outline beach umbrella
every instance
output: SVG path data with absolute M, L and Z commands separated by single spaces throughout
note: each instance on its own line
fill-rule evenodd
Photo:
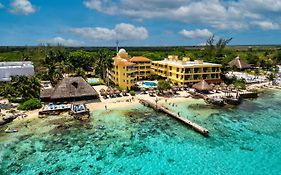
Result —
M 227 85 L 223 82 L 219 85 L 222 87 L 227 87 Z
M 214 88 L 216 90 L 220 90 L 220 85 L 215 85 Z
M 177 91 L 178 89 L 178 87 L 176 86 L 172 86 L 172 91 Z
M 226 89 L 227 85 L 225 83 L 221 83 L 220 86 L 222 89 Z
M 140 90 L 144 92 L 147 90 L 143 87 L 142 86 Z
M 106 92 L 105 89 L 101 88 L 103 89 L 100 89 L 100 93 L 103 94 Z
M 106 91 L 107 92 L 109 93 L 112 89 L 111 87 L 108 87 Z
M 214 85 L 216 84 L 212 83 L 209 85 L 213 88 L 216 86 Z
M 231 83 L 228 87 L 228 89 L 231 89 L 229 90 L 234 89 L 235 89 L 235 86 L 232 84 Z
M 120 92 L 121 91 L 117 90 L 113 92 L 115 92 L 115 94 L 120 94 Z
M 204 80 L 200 81 L 200 82 L 193 85 L 192 87 L 197 90 L 200 91 L 207 91 L 212 90 L 212 87 Z
M 110 96 L 113 96 L 114 95 L 114 91 L 112 89 L 109 93 Z
M 127 90 L 122 90 L 122 94 L 125 95 L 127 94 Z

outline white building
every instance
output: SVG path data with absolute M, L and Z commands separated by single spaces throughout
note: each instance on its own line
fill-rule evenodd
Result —
M 33 63 L 29 61 L 24 61 L 20 62 L 0 62 L 0 81 L 10 81 L 12 76 L 32 76 L 35 74 L 34 67 Z

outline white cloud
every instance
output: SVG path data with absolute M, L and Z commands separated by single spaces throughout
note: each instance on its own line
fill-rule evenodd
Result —
M 280 28 L 279 24 L 271 22 L 272 21 L 255 21 L 251 23 L 254 25 L 255 25 L 260 28 L 264 30 L 275 30 Z
M 36 10 L 34 6 L 33 6 L 29 0 L 13 0 L 13 2 L 11 4 L 11 10 L 9 10 L 13 13 L 17 14 L 21 14 L 28 15 L 36 12 Z
M 86 45 L 84 44 L 86 43 L 75 40 L 69 39 L 65 39 L 61 37 L 53 37 L 55 38 L 41 40 L 38 42 L 48 43 L 46 44 L 56 45 L 71 46 L 81 46 Z
M 183 36 L 190 39 L 198 39 L 198 38 L 202 39 L 202 38 L 204 39 L 209 37 L 214 34 L 207 29 L 203 29 L 189 30 L 190 31 L 183 29 L 185 30 L 181 30 L 179 33 Z
M 69 33 L 70 32 L 83 37 L 95 40 L 104 40 L 108 41 L 117 40 L 143 40 L 147 38 L 148 38 L 148 31 L 143 27 L 137 27 L 133 25 L 124 23 L 121 23 L 116 25 L 114 29 L 111 29 L 99 27 L 91 28 L 92 27 L 82 28 L 75 28 L 69 29 Z
M 247 29 L 253 27 L 261 27 L 263 30 L 262 26 L 252 25 L 252 21 L 268 21 L 274 23 L 278 20 L 281 9 L 281 0 L 230 0 L 226 1 L 220 0 L 156 0 L 153 1 L 149 0 L 134 1 L 130 0 L 121 0 L 117 1 L 111 0 L 84 0 L 84 4 L 87 8 L 101 12 L 110 15 L 121 15 L 130 17 L 138 20 L 160 18 L 184 22 L 186 23 L 201 24 L 220 29 L 233 29 L 238 30 Z

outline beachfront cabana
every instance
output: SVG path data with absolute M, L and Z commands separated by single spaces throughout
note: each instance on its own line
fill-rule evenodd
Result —
M 98 99 L 99 95 L 94 88 L 92 88 L 90 84 L 89 84 L 81 77 L 66 77 L 58 83 L 54 88 L 46 89 L 42 89 L 40 93 L 40 97 L 42 101 L 54 102 L 77 101 L 85 100 Z
M 203 91 L 207 92 L 213 89 L 212 88 L 205 80 L 204 80 L 200 81 L 200 82 L 193 85 L 192 88 L 196 89 L 198 91 L 205 92 Z
M 228 66 L 232 68 L 236 68 L 240 70 L 243 70 L 251 68 L 251 65 L 242 60 L 241 60 L 239 56 L 236 57 L 236 58 L 228 63 Z

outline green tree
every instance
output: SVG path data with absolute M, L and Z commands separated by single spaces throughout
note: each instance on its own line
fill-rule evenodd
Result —
M 113 64 L 113 61 L 111 52 L 107 49 L 102 49 L 98 51 L 96 57 L 96 68 L 95 66 L 96 73 L 98 73 L 99 74 L 101 78 L 105 80 L 106 84 L 108 84 L 108 77 L 106 75 L 107 70 L 112 68 Z
M 75 68 L 81 68 L 85 70 L 85 71 L 92 70 L 93 65 L 95 60 L 94 59 L 94 53 L 88 52 L 81 50 L 77 51 L 75 51 L 70 53 L 69 55 L 68 62 Z
M 4 92 L 1 93 L 5 96 L 4 97 L 11 99 L 21 99 L 26 100 L 32 98 L 39 98 L 40 92 L 40 88 L 41 86 L 39 81 L 38 78 L 34 77 L 18 76 L 14 76 L 16 77 L 12 77 L 12 79 L 9 83 L 5 84 L 4 88 Z
M 159 80 L 158 83 L 157 88 L 160 92 L 164 92 L 162 91 L 167 90 L 171 88 L 170 83 L 167 81 L 163 80 Z
M 80 76 L 84 78 L 85 80 L 86 78 L 86 74 L 84 70 L 85 69 L 80 68 L 76 68 L 78 69 L 75 69 L 75 76 Z
M 220 63 L 224 57 L 223 51 L 226 46 L 232 39 L 233 38 L 219 38 L 217 42 L 216 43 L 215 36 L 214 34 L 207 39 L 205 47 L 205 52 L 207 59 L 207 61 L 215 62 L 216 63 Z

